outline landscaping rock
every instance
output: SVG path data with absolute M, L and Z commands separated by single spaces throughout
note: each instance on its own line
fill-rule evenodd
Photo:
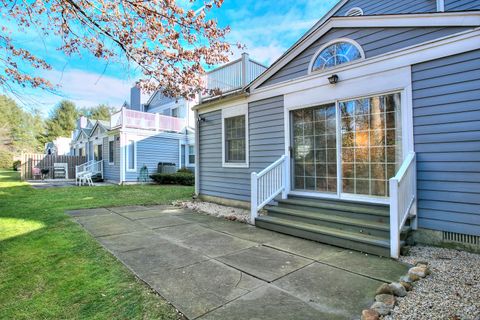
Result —
M 400 282 L 412 283 L 414 281 L 408 276 L 410 275 L 405 275 L 400 278 Z
M 375 310 L 377 312 L 382 316 L 390 314 L 392 308 L 390 307 L 386 304 L 382 302 L 378 302 L 378 301 L 374 303 L 373 303 L 371 307 L 371 309 Z
M 399 297 L 403 297 L 407 295 L 407 291 L 405 287 L 400 283 L 396 282 L 392 283 L 388 286 L 392 289 L 394 295 Z
M 381 294 L 375 296 L 375 301 L 377 302 L 381 302 L 385 304 L 389 307 L 392 308 L 395 306 L 396 300 L 394 295 L 388 294 Z
M 417 276 L 420 278 L 424 278 L 426 277 L 428 272 L 427 269 L 429 269 L 425 266 L 418 266 L 410 268 L 408 272 L 409 276 L 413 276 L 411 275 Z M 412 277 L 410 278 L 415 278 L 413 277 Z
M 376 294 L 376 295 L 385 294 L 393 294 L 393 290 L 392 289 L 388 284 L 384 283 L 377 289 Z
M 413 289 L 413 285 L 411 283 L 403 281 L 400 281 L 400 283 L 406 290 L 407 291 L 411 291 Z
M 380 318 L 380 314 L 376 311 L 372 309 L 366 309 L 362 311 L 362 313 L 361 320 L 379 320 Z

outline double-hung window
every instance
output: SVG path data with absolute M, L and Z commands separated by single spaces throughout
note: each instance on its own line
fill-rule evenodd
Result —
M 193 145 L 189 145 L 188 148 L 188 154 L 189 164 L 195 164 L 195 150 Z
M 108 144 L 109 148 L 109 164 L 114 164 L 114 141 L 112 136 L 112 140 L 109 140 Z
M 128 140 L 127 145 L 127 171 L 136 171 L 136 144 L 135 140 Z
M 223 140 L 222 144 L 223 166 L 226 167 L 248 167 L 248 118 L 247 105 L 241 105 L 222 110 L 222 126 L 223 130 L 222 134 Z

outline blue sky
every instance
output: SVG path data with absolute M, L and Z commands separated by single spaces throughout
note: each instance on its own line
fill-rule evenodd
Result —
M 23 92 L 22 99 L 27 108 L 39 108 L 46 116 L 54 105 L 64 98 L 74 101 L 78 107 L 91 107 L 101 103 L 105 103 L 111 106 L 119 107 L 124 101 L 129 99 L 129 89 L 136 79 L 137 72 L 128 67 L 126 63 L 121 61 L 108 63 L 99 60 L 87 54 L 69 57 L 56 49 L 59 43 L 55 37 L 42 39 L 34 32 L 27 33 L 15 32 L 13 38 L 20 45 L 30 50 L 48 61 L 54 69 L 44 75 L 56 84 L 60 85 L 60 95 L 56 95 L 40 90 L 27 90 Z M 222 7 L 212 12 L 222 26 L 229 25 L 232 30 L 227 39 L 233 43 L 238 42 L 245 44 L 250 57 L 265 64 L 269 65 L 291 46 L 296 40 L 337 3 L 337 0 L 313 0 L 307 1 L 273 0 L 225 0 Z M 201 6 L 201 1 L 192 5 L 194 9 Z M 232 59 L 236 58 L 241 52 L 236 52 Z

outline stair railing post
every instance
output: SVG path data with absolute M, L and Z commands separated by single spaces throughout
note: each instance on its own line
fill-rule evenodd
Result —
M 258 177 L 256 172 L 252 172 L 251 175 L 251 224 L 255 226 L 255 218 L 257 217 L 258 213 L 257 209 L 258 207 Z
M 393 178 L 389 180 L 390 188 L 390 250 L 391 258 L 398 259 L 400 254 L 400 239 L 398 203 L 398 181 Z
M 282 165 L 282 183 L 283 187 L 282 194 L 282 199 L 287 199 L 287 189 L 289 177 L 287 176 L 289 175 L 288 172 L 289 160 L 288 156 L 284 156 L 284 159 Z

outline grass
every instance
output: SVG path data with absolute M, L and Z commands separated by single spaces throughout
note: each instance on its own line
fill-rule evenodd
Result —
M 28 184 L 20 182 L 17 172 L 0 170 L 0 319 L 175 319 L 179 317 L 172 306 L 156 295 L 145 285 L 137 280 L 125 267 L 106 251 L 88 234 L 65 214 L 64 210 L 83 208 L 143 204 L 164 204 L 176 199 L 189 198 L 193 191 L 193 187 L 173 186 L 127 186 L 73 187 L 42 189 L 33 189 Z

